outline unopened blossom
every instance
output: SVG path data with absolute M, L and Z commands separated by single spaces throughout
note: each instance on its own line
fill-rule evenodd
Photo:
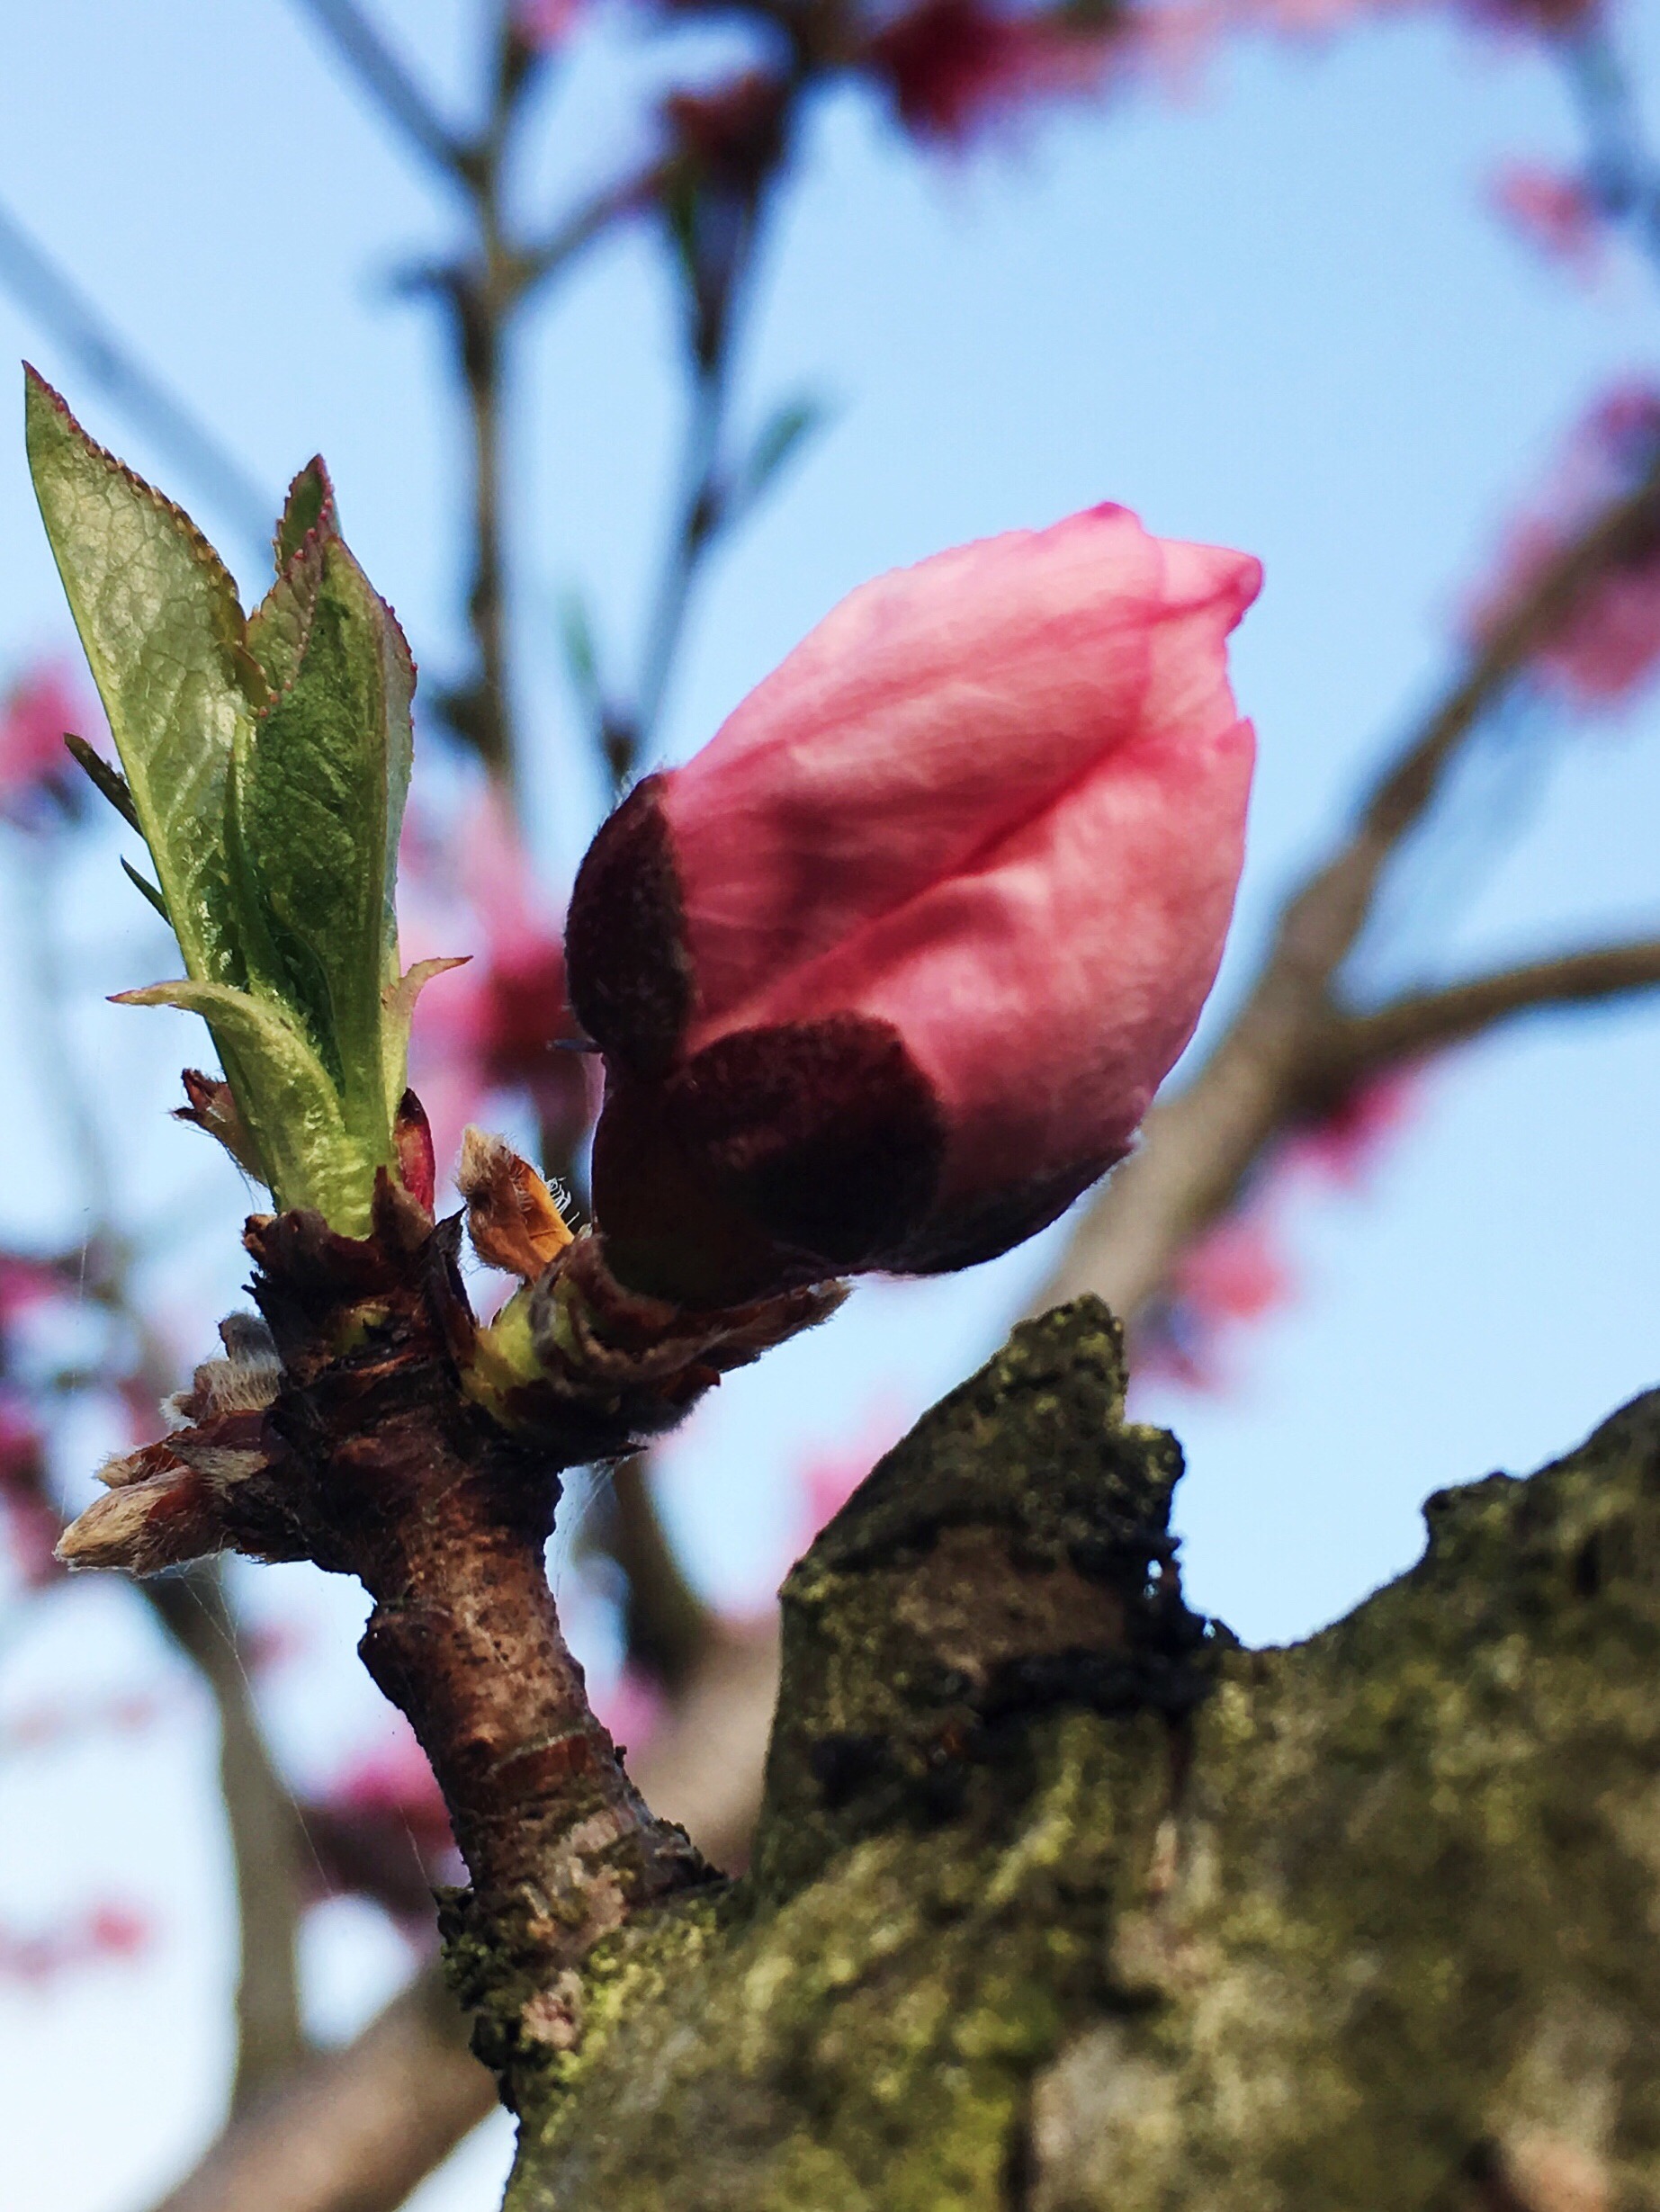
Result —
M 643 782 L 601 830 L 579 874 L 566 937 L 572 1005 L 606 1056 L 607 1091 L 594 1154 L 594 1205 L 614 1271 L 634 1288 L 709 1305 L 863 1267 L 928 1273 L 1000 1253 L 1043 1226 L 1125 1153 L 1157 1087 L 1187 1043 L 1216 972 L 1240 870 L 1254 741 L 1229 687 L 1225 640 L 1260 587 L 1259 564 L 1231 551 L 1154 539 L 1122 507 L 1101 506 L 1041 532 L 1011 532 L 887 575 L 855 592 L 745 701 L 694 760 Z

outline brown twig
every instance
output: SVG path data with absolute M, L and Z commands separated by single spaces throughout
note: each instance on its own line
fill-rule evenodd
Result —
M 660 718 L 699 571 L 729 519 L 727 425 L 743 316 L 774 193 L 786 163 L 799 85 L 776 86 L 775 112 L 762 110 L 759 130 L 741 145 L 724 176 L 719 155 L 705 174 L 695 150 L 665 174 L 665 210 L 677 246 L 686 318 L 690 389 L 674 519 L 648 619 L 637 681 L 628 710 L 610 714 L 597 733 L 615 790 L 622 790 L 648 751 Z M 696 234 L 704 204 L 719 206 L 718 244 L 712 251 L 703 248 Z
M 1232 1203 L 1249 1172 L 1276 1138 L 1330 1082 L 1328 1059 L 1350 1014 L 1337 998 L 1338 975 L 1374 909 L 1382 879 L 1395 854 L 1431 808 L 1450 766 L 1476 727 L 1523 682 L 1532 663 L 1602 575 L 1652 553 L 1660 541 L 1660 461 L 1630 493 L 1611 504 L 1539 573 L 1377 781 L 1344 846 L 1287 903 L 1257 981 L 1209 1058 L 1187 1088 L 1149 1115 L 1140 1149 L 1118 1169 L 1081 1217 L 1063 1258 L 1033 1303 L 1034 1312 L 1093 1289 L 1126 1320 L 1160 1289 L 1179 1252 Z
M 198 1427 L 174 1435 L 176 1451 L 215 1438 L 208 1465 L 227 1466 L 241 1451 L 241 1473 L 217 1494 L 224 1536 L 257 1557 L 305 1558 L 362 1581 L 373 1603 L 360 1650 L 373 1679 L 408 1718 L 433 1767 L 471 1885 L 444 1914 L 453 1968 L 475 2022 L 475 2047 L 501 2075 L 508 2099 L 577 2033 L 568 2000 L 587 1950 L 634 1911 L 709 1876 L 681 1831 L 651 1818 L 594 1714 L 561 1634 L 543 1563 L 563 1469 L 617 1448 L 633 1433 L 610 1379 L 590 1414 L 570 1400 L 550 1401 L 545 1423 L 509 1431 L 484 1412 L 465 1385 L 474 1328 L 454 1260 L 457 1223 L 437 1229 L 381 1177 L 372 1238 L 361 1243 L 333 1235 L 314 1213 L 255 1218 L 246 1234 L 256 1267 L 254 1288 L 281 1360 L 281 1384 L 267 1412 L 230 1411 L 202 1379 L 187 1410 Z
M 517 246 L 513 259 L 516 301 L 527 304 L 543 284 L 560 275 L 586 248 L 606 236 L 615 225 L 635 216 L 652 206 L 665 176 L 665 164 L 655 160 L 640 170 L 602 188 L 564 217 L 542 239 Z
M 466 603 L 475 657 L 471 676 L 444 696 L 445 716 L 504 787 L 511 787 L 518 766 L 509 667 L 504 538 L 503 454 L 504 373 L 510 324 L 524 291 L 520 260 L 506 232 L 502 200 L 504 163 L 530 73 L 530 56 L 513 27 L 511 8 L 503 9 L 498 25 L 489 114 L 480 137 L 458 156 L 459 171 L 469 196 L 476 238 L 470 258 L 451 271 L 441 288 L 449 303 L 458 369 L 467 398 L 472 451 L 471 569 Z

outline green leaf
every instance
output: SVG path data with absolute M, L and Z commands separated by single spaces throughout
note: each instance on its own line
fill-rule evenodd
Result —
M 333 490 L 321 456 L 314 458 L 292 480 L 276 534 L 277 579 L 247 622 L 247 648 L 261 668 L 268 693 L 274 696 L 292 684 L 298 673 L 321 583 L 323 542 L 338 535 Z
M 171 919 L 163 893 L 122 856 L 120 864 L 129 879 L 162 918 L 171 927 Z
M 383 1078 L 386 1097 L 394 1119 L 408 1083 L 408 1052 L 410 1030 L 417 1001 L 426 984 L 439 975 L 470 963 L 471 955 L 432 957 L 417 963 L 383 989 L 382 997 L 385 1022 L 383 1034 Z
M 230 578 L 212 550 L 183 513 L 88 439 L 56 393 L 31 370 L 27 373 L 27 444 L 35 488 L 57 564 L 115 739 L 134 807 L 191 977 L 234 986 L 244 979 L 222 838 L 226 790 L 233 745 L 250 721 L 243 618 Z
M 279 575 L 300 552 L 308 535 L 315 532 L 322 535 L 338 535 L 332 484 L 321 455 L 315 456 L 293 478 L 277 528 L 274 549 Z
M 561 595 L 558 608 L 559 631 L 568 675 L 574 693 L 587 709 L 595 706 L 601 698 L 598 653 L 586 598 L 579 589 L 572 586 Z
M 392 903 L 399 837 L 410 767 L 413 667 L 401 631 L 341 540 L 320 530 L 296 551 L 288 574 L 316 565 L 302 649 L 293 676 L 238 739 L 233 772 L 230 850 L 238 907 L 246 913 L 250 979 L 256 992 L 280 999 L 300 1016 L 322 1061 L 339 1087 L 345 1125 L 376 1160 L 390 1160 L 391 1113 L 404 1085 L 388 1101 L 381 989 L 396 972 L 396 928 Z
M 117 994 L 113 1003 L 145 1007 L 171 1006 L 204 1016 L 215 1035 L 229 1044 L 241 1075 L 232 1085 L 277 1205 L 316 1207 L 343 1233 L 362 1235 L 369 1225 L 374 1168 L 381 1162 L 344 1127 L 339 1094 L 298 1025 L 276 1006 L 226 986 L 184 979 Z
M 783 469 L 827 418 L 829 410 L 823 402 L 810 394 L 779 406 L 759 432 L 746 461 L 736 488 L 739 506 L 746 512 L 762 497 Z

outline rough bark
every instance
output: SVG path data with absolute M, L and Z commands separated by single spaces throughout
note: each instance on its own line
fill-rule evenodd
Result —
M 1180 1455 L 1162 1432 L 1124 1425 L 1117 1329 L 1089 1298 L 1031 1325 L 882 1464 L 785 1585 L 784 1678 L 753 1872 L 735 1885 L 672 1899 L 606 1940 L 585 1968 L 580 2047 L 551 2055 L 526 2093 L 510 2212 L 1094 2212 L 1528 2208 L 1548 2212 L 1660 2205 L 1660 1394 L 1628 1408 L 1572 1457 L 1523 1482 L 1501 1475 L 1429 1500 L 1429 1548 L 1415 1569 L 1306 1644 L 1253 1654 L 1185 1611 L 1165 1529 Z

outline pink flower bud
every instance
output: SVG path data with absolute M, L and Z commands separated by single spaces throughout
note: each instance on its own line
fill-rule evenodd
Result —
M 711 1304 L 854 1268 L 932 1272 L 989 1258 L 1043 1227 L 1126 1151 L 1155 1089 L 1186 1043 L 1216 974 L 1239 874 L 1254 739 L 1228 688 L 1225 640 L 1260 587 L 1260 566 L 1245 555 L 1152 538 L 1125 509 L 1104 506 L 1041 532 L 1015 532 L 942 554 L 857 589 L 747 699 L 694 760 L 642 784 L 595 838 L 573 893 L 566 942 L 572 1006 L 607 1058 L 607 1098 L 595 1144 L 594 1205 L 615 1271 L 653 1294 Z

